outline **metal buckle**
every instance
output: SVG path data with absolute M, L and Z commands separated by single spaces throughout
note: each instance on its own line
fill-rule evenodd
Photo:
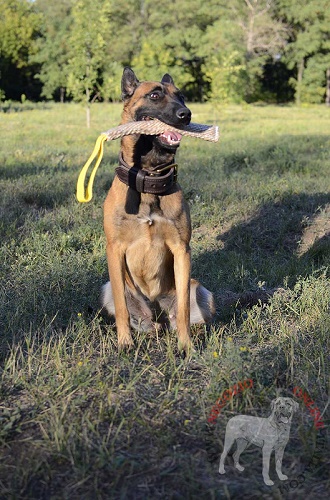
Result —
M 173 165 L 168 165 L 162 168 L 158 169 L 157 169 L 154 171 L 158 174 L 161 173 L 166 170 L 171 170 L 169 169 L 174 168 L 175 172 L 175 174 L 178 166 L 177 164 L 171 164 Z
M 169 169 L 174 168 L 174 174 L 175 180 L 176 180 L 178 173 L 178 164 L 176 163 L 172 163 L 172 165 L 166 165 L 166 167 L 161 168 L 157 168 L 154 175 L 156 174 L 160 174 L 166 170 L 171 170 Z M 149 174 L 152 175 L 154 174 Z

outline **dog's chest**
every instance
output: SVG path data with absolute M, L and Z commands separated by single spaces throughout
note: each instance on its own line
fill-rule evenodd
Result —
M 172 221 L 164 217 L 162 213 L 154 213 L 152 212 L 148 215 L 141 215 L 137 216 L 137 221 L 139 225 L 144 225 L 157 227 L 160 229 L 162 226 L 165 227 L 168 225 L 172 225 L 173 223 Z
M 158 199 L 153 199 L 150 203 L 147 198 L 147 202 L 141 202 L 137 214 L 121 213 L 120 222 L 120 226 L 125 233 L 125 240 L 129 239 L 131 243 L 143 240 L 144 244 L 151 243 L 165 243 L 165 241 L 177 238 L 179 233 L 181 233 L 185 228 L 189 227 L 189 223 L 185 216 L 185 213 L 179 204 L 174 203 L 170 204 L 167 200 L 162 202 Z
M 175 221 L 167 217 L 160 211 L 151 211 L 147 213 L 138 214 L 133 220 L 131 219 L 127 222 L 131 232 L 132 238 L 132 243 L 135 242 L 142 241 L 142 244 L 150 244 L 155 245 L 164 244 L 166 240 L 173 238 L 176 232 Z

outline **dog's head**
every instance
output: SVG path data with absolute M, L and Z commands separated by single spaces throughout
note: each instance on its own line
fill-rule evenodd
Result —
M 298 410 L 299 406 L 300 405 L 291 398 L 285 397 L 280 397 L 271 402 L 272 415 L 273 415 L 276 422 L 280 424 L 286 424 L 291 423 L 292 417 L 294 412 Z
M 191 117 L 191 111 L 185 105 L 183 96 L 179 89 L 175 86 L 171 75 L 165 74 L 160 82 L 150 81 L 146 81 L 140 82 L 131 68 L 126 67 L 123 73 L 121 85 L 122 89 L 122 98 L 124 102 L 124 109 L 121 122 L 126 123 L 131 121 L 150 120 L 156 118 L 169 125 L 179 128 L 190 123 Z M 156 136 L 144 136 L 144 154 L 153 147 L 159 150 L 166 150 L 173 154 L 178 147 L 182 136 L 178 133 L 170 131 L 166 131 L 161 134 Z

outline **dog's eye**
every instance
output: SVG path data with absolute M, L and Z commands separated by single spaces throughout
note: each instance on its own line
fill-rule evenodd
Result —
M 150 93 L 149 96 L 152 100 L 156 100 L 161 98 L 162 94 L 160 91 L 154 91 Z

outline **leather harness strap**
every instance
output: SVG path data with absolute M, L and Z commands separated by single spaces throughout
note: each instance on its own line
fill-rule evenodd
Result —
M 120 181 L 140 193 L 145 193 L 157 195 L 166 195 L 177 181 L 177 164 L 164 164 L 157 167 L 151 171 L 137 168 L 136 166 L 131 167 L 124 161 L 120 153 L 119 160 L 120 165 L 116 169 L 116 173 Z

